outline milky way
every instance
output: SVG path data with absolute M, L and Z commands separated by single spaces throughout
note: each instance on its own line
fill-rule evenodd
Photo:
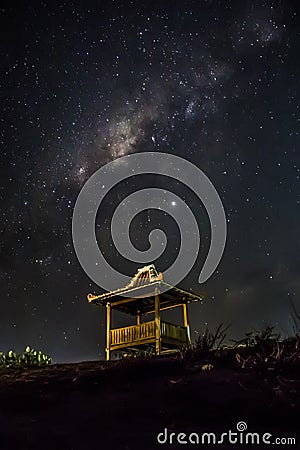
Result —
M 299 237 L 300 190 L 299 185 L 299 20 L 297 2 L 220 2 L 216 1 L 152 2 L 92 2 L 85 3 L 61 2 L 2 6 L 1 13 L 1 166 L 1 240 L 0 281 L 2 300 L 0 323 L 1 350 L 15 347 L 18 351 L 27 343 L 47 351 L 57 360 L 90 359 L 103 355 L 104 331 L 104 312 L 87 304 L 86 293 L 99 291 L 82 270 L 74 253 L 71 234 L 72 211 L 80 189 L 93 172 L 108 162 L 134 152 L 157 151 L 170 153 L 186 158 L 204 171 L 213 182 L 224 204 L 228 223 L 228 240 L 225 254 L 214 276 L 203 286 L 197 285 L 197 274 L 207 251 L 210 237 L 207 217 L 202 207 L 188 190 L 178 182 L 148 177 L 144 181 L 136 177 L 123 184 L 107 200 L 97 222 L 98 240 L 110 261 L 121 270 L 135 272 L 137 265 L 128 266 L 116 253 L 109 238 L 109 225 L 113 208 L 127 195 L 138 189 L 152 185 L 171 190 L 185 200 L 196 213 L 203 236 L 203 249 L 196 267 L 182 283 L 182 287 L 205 294 L 204 304 L 191 311 L 193 333 L 202 331 L 206 323 L 212 328 L 221 322 L 232 323 L 232 337 L 240 337 L 252 327 L 260 328 L 268 324 L 277 325 L 284 336 L 292 332 L 291 301 L 300 308 Z M 178 245 L 178 230 L 170 218 L 163 214 L 149 212 L 138 216 L 132 226 L 132 240 L 139 250 L 146 249 L 149 230 L 159 223 L 170 240 L 170 248 L 156 264 L 163 271 L 175 256 Z M 116 325 L 123 322 L 116 316 Z

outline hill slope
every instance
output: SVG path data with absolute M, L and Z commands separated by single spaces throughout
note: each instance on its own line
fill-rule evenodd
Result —
M 300 374 L 271 373 L 267 376 L 256 372 L 216 368 L 209 371 L 201 371 L 201 365 L 188 366 L 173 357 L 161 357 L 147 360 L 131 360 L 116 362 L 92 362 L 55 365 L 40 369 L 2 370 L 0 374 L 0 417 L 1 449 L 59 450 L 96 449 L 117 449 L 194 448 L 198 446 L 181 444 L 163 445 L 157 443 L 157 434 L 165 431 L 179 433 L 226 432 L 230 429 L 236 432 L 236 424 L 241 421 L 247 422 L 249 432 L 271 433 L 276 437 L 287 436 L 296 438 L 298 443 L 291 448 L 300 448 L 299 414 L 300 410 Z M 239 444 L 222 444 L 219 448 L 247 448 Z M 213 447 L 207 444 L 201 448 Z M 263 448 L 252 445 L 249 448 Z

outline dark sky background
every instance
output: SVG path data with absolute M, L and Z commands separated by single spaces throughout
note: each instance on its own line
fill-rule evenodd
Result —
M 233 324 L 228 337 L 240 338 L 249 330 L 275 324 L 284 336 L 292 332 L 291 300 L 300 311 L 300 215 L 299 90 L 300 70 L 299 9 L 296 1 L 88 1 L 1 3 L 0 16 L 1 173 L 0 350 L 13 348 L 20 352 L 27 343 L 45 351 L 57 361 L 74 361 L 104 356 L 104 311 L 87 303 L 86 293 L 100 293 L 101 289 L 92 283 L 80 266 L 73 248 L 71 229 L 73 207 L 82 186 L 93 172 L 108 162 L 131 153 L 149 151 L 161 151 L 184 157 L 205 172 L 214 184 L 223 202 L 228 222 L 228 238 L 224 256 L 214 275 L 203 285 L 197 285 L 197 278 L 208 249 L 210 235 L 207 216 L 201 204 L 184 185 L 161 177 L 138 177 L 118 186 L 104 204 L 97 223 L 99 243 L 112 264 L 128 275 L 133 275 L 140 264 L 128 263 L 118 256 L 109 241 L 109 218 L 114 208 L 126 195 L 142 187 L 164 187 L 183 197 L 195 214 L 204 239 L 198 261 L 181 287 L 205 294 L 205 302 L 190 307 L 192 338 L 207 325 L 212 329 L 221 322 Z M 132 240 L 139 249 L 146 249 L 149 230 L 160 223 L 168 238 L 168 249 L 156 263 L 158 270 L 164 271 L 175 257 L 179 239 L 178 228 L 171 218 L 160 212 L 139 215 L 132 224 Z M 121 315 L 115 317 L 115 326 L 124 324 Z

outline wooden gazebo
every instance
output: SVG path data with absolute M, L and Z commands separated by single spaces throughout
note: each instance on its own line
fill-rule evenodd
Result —
M 191 293 L 170 285 L 163 281 L 162 273 L 157 272 L 154 265 L 152 264 L 139 269 L 128 285 L 122 288 L 96 296 L 92 294 L 88 294 L 87 298 L 90 303 L 106 307 L 106 360 L 109 360 L 112 351 L 119 350 L 127 351 L 130 349 L 147 348 L 149 345 L 154 347 L 157 355 L 173 349 L 177 349 L 183 345 L 190 342 L 190 334 L 187 305 L 192 302 L 201 301 L 203 297 Z M 111 318 L 112 310 L 119 311 L 136 317 L 136 325 L 113 329 L 111 325 Z M 183 306 L 183 326 L 173 324 L 161 320 L 161 311 Z M 150 321 L 145 320 L 151 313 L 154 314 L 154 320 Z M 122 294 L 126 293 L 126 297 Z

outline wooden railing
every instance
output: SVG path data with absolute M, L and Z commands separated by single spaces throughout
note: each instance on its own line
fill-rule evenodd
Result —
M 150 321 L 138 325 L 130 326 L 111 330 L 111 346 L 117 345 L 137 343 L 142 340 L 155 339 L 156 335 L 156 325 L 155 321 Z M 161 336 L 163 341 L 164 338 L 171 342 L 183 344 L 187 342 L 187 329 L 184 327 L 165 322 L 161 322 Z
M 122 328 L 114 329 L 111 330 L 111 345 L 116 345 L 136 342 L 142 340 L 151 338 L 155 339 L 155 332 L 156 330 L 155 321 L 146 322 L 141 324 Z
M 176 325 L 166 322 L 161 322 L 161 334 L 162 338 L 166 338 L 171 341 L 173 341 L 177 343 L 183 343 L 181 344 L 187 343 L 187 328 L 182 326 Z

